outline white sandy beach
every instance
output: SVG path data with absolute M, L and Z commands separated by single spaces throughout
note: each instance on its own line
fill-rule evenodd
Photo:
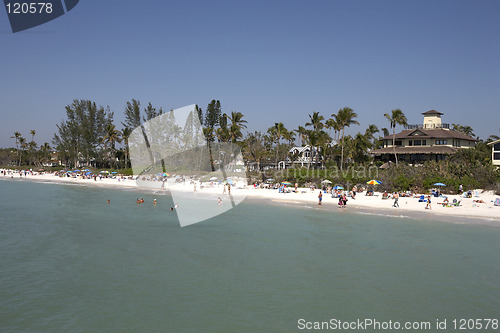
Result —
M 366 209 L 383 210 L 395 215 L 399 211 L 408 211 L 434 215 L 479 218 L 500 221 L 500 206 L 494 206 L 494 201 L 500 197 L 491 192 L 485 192 L 481 190 L 474 190 L 480 195 L 467 198 L 457 195 L 447 195 L 450 204 L 455 199 L 460 202 L 460 206 L 452 207 L 445 207 L 439 203 L 443 203 L 444 197 L 432 197 L 432 210 L 425 209 L 426 204 L 415 197 L 399 197 L 399 208 L 393 207 L 394 199 L 382 199 L 381 193 L 375 192 L 374 196 L 366 196 L 364 192 L 356 195 L 355 199 L 348 198 L 347 207 L 357 207 Z M 276 203 L 301 204 L 318 204 L 319 189 L 313 191 L 308 188 L 299 188 L 297 193 L 281 193 L 276 189 L 263 189 L 250 186 L 243 187 L 236 185 L 231 187 L 231 195 L 244 196 L 251 198 L 264 198 Z M 142 189 L 137 184 L 136 180 L 132 179 L 111 178 L 83 179 L 79 177 L 60 177 L 50 173 L 35 173 L 21 176 L 17 173 L 1 175 L 0 179 L 24 179 L 32 181 L 52 182 L 105 187 L 116 187 Z M 223 196 L 224 185 L 212 183 L 202 183 L 203 187 L 197 182 L 197 191 L 203 193 L 217 194 Z M 324 193 L 322 207 L 338 207 L 338 198 L 332 198 L 330 194 Z M 185 185 L 176 185 L 176 189 L 180 189 L 188 193 L 194 191 L 194 185 L 186 181 Z M 161 182 L 151 182 L 152 189 L 161 190 Z M 485 203 L 477 203 L 481 200 Z

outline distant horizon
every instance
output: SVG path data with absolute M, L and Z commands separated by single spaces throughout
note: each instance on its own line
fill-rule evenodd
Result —
M 35 142 L 51 144 L 56 127 L 66 116 L 65 107 L 77 99 L 91 100 L 114 111 L 115 123 L 119 129 L 126 103 L 134 98 L 140 100 L 143 107 L 149 102 L 166 111 L 195 103 L 204 110 L 212 99 L 220 99 L 223 112 L 240 111 L 248 122 L 247 132 L 265 131 L 276 122 L 282 122 L 290 130 L 304 124 L 315 110 L 327 118 L 347 105 L 358 114 L 359 125 L 346 129 L 346 134 L 352 135 L 374 123 L 380 128 L 389 126 L 383 115 L 396 108 L 403 110 L 410 124 L 421 124 L 422 112 L 434 109 L 444 113 L 443 123 L 469 125 L 480 139 L 485 140 L 491 135 L 499 135 L 500 73 L 500 2 L 492 0 L 422 1 L 323 1 L 274 1 L 232 2 L 225 1 L 168 3 L 124 1 L 85 1 L 63 16 L 25 32 L 11 33 L 5 9 L 0 9 L 0 40 L 2 44 L 0 96 L 1 100 L 0 147 L 13 148 L 16 142 L 10 138 L 16 130 L 30 139 L 29 130 L 36 130 Z

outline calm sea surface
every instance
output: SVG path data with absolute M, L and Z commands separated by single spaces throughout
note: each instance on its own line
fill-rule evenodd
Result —
M 268 205 L 261 201 L 247 201 L 225 214 L 192 226 L 180 228 L 169 196 L 149 193 L 68 185 L 43 184 L 17 180 L 0 180 L 0 332 L 298 332 L 298 320 L 327 321 L 334 318 L 346 321 L 368 318 L 384 321 L 431 321 L 442 320 L 460 318 L 500 318 L 500 228 L 494 226 L 445 223 L 436 221 L 364 215 L 353 212 L 338 212 L 337 208 L 290 205 Z M 139 195 L 145 198 L 145 203 L 139 206 L 134 202 Z M 152 205 L 153 197 L 158 199 L 157 208 Z

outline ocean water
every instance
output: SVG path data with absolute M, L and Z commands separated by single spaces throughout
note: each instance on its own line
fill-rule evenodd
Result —
M 335 207 L 280 205 L 258 200 L 247 200 L 229 212 L 198 224 L 180 228 L 169 196 L 153 193 L 57 184 L 43 184 L 17 180 L 0 180 L 0 332 L 299 332 L 298 319 L 313 322 L 334 319 L 349 321 L 368 318 L 394 322 L 447 320 L 449 332 L 452 319 L 500 318 L 500 228 L 495 226 L 445 223 L 439 221 L 361 214 L 353 210 L 340 211 Z M 144 197 L 146 203 L 139 205 L 135 204 L 136 197 Z M 158 204 L 153 208 L 152 199 L 157 198 Z M 467 332 L 485 332 L 468 328 Z

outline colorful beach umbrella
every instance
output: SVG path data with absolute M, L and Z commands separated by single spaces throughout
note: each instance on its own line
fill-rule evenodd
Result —
M 117 173 L 116 171 L 114 171 L 110 173 L 114 174 L 118 174 Z
M 76 169 L 78 170 L 74 170 L 73 172 L 80 172 L 80 170 Z
M 378 180 L 371 180 L 366 183 L 369 185 L 378 185 L 382 184 L 382 182 Z
M 104 170 L 102 171 L 99 172 L 101 173 L 110 173 L 108 171 Z
M 335 190 L 341 190 L 345 189 L 341 186 L 336 186 L 332 188 Z
M 168 177 L 171 175 L 169 173 L 165 173 L 165 172 L 161 175 L 164 177 Z
M 282 182 L 283 185 L 292 185 L 292 183 L 287 181 L 288 182 Z
M 432 185 L 437 186 L 448 186 L 446 184 L 438 182 L 439 183 L 435 183 Z

